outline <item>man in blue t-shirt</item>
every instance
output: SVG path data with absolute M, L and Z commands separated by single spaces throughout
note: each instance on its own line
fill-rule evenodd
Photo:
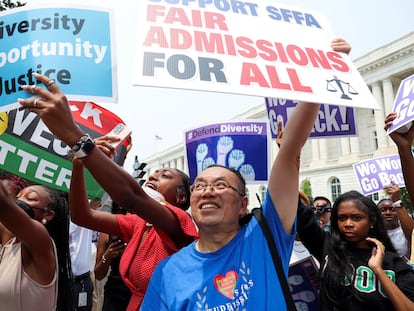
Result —
M 199 239 L 163 261 L 159 264 L 154 272 L 142 304 L 141 310 L 258 310 L 286 310 L 286 304 L 268 246 L 264 235 L 255 217 L 246 222 L 248 199 L 245 192 L 245 181 L 238 171 L 222 166 L 214 165 L 207 168 L 197 176 L 192 187 L 190 202 L 192 216 L 199 229 Z M 299 174 L 298 159 L 302 148 L 312 128 L 319 110 L 319 104 L 299 103 L 287 123 L 281 146 L 271 170 L 266 197 L 263 203 L 263 212 L 269 225 L 280 255 L 286 276 L 294 240 L 296 234 L 295 219 L 298 204 Z M 333 41 L 332 46 L 335 51 L 349 52 L 350 47 L 346 41 L 339 39 Z

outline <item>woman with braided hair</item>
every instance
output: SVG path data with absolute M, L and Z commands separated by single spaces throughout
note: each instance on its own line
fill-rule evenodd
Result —
M 0 179 L 9 189 L 10 193 L 16 196 L 21 190 L 29 185 L 27 181 L 21 177 L 13 174 L 7 173 L 5 173 L 0 175 Z
M 69 216 L 67 200 L 56 191 L 50 188 L 40 185 L 34 185 L 26 187 L 19 192 L 16 198 L 3 183 L 0 183 L 0 241 L 2 246 L 0 250 L 0 306 L 7 306 L 8 311 L 17 311 L 72 310 L 71 272 L 68 237 L 69 221 Z

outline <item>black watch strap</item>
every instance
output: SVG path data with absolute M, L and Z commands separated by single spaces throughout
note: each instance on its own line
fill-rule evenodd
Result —
M 93 140 L 89 135 L 90 134 L 84 134 L 72 147 L 69 151 L 68 154 L 75 157 L 79 159 L 82 159 L 88 156 L 90 152 L 94 149 L 95 145 L 95 144 Z

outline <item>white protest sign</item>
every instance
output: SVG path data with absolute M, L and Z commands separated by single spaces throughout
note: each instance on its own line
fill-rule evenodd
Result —
M 395 98 L 393 107 L 391 111 L 397 112 L 397 118 L 393 122 L 392 126 L 387 130 L 387 135 L 395 131 L 403 133 L 408 131 L 411 126 L 414 119 L 414 75 L 412 75 L 401 82 Z
M 334 36 L 325 17 L 319 13 L 276 3 L 272 1 L 257 1 L 248 2 L 224 0 L 220 1 L 192 0 L 141 0 L 138 12 L 138 32 L 133 81 L 134 85 L 154 86 L 231 93 L 325 103 L 344 106 L 362 107 L 377 109 L 378 105 L 364 81 L 348 56 L 331 50 L 330 43 Z

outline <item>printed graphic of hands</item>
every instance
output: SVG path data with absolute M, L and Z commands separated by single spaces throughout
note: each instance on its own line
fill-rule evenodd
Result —
M 255 171 L 252 165 L 248 164 L 244 164 L 240 167 L 239 171 L 246 181 L 251 181 L 255 180 Z
M 222 138 L 221 136 L 217 143 L 217 159 L 216 163 L 220 165 L 226 166 L 226 159 L 227 155 L 233 148 L 233 142 L 232 138 L 227 136 L 223 136 Z
M 197 176 L 203 169 L 203 162 L 208 153 L 208 147 L 206 143 L 202 143 L 198 145 L 196 149 L 196 154 L 197 172 Z
M 217 157 L 216 161 L 211 157 L 207 157 L 208 153 L 208 145 L 205 143 L 201 143 L 197 146 L 196 151 L 197 174 L 198 174 L 207 167 L 213 164 L 216 164 L 230 167 L 239 171 L 245 179 L 246 181 L 250 181 L 255 180 L 255 171 L 252 165 L 248 164 L 244 164 L 245 160 L 245 154 L 243 150 L 237 149 L 233 149 L 234 145 L 233 139 L 229 136 L 223 136 L 219 138 L 216 146 L 217 150 Z
M 203 170 L 209 166 L 215 164 L 215 162 L 213 158 L 212 157 L 208 157 L 204 159 L 203 162 L 202 168 Z
M 228 166 L 237 170 L 244 162 L 245 160 L 245 155 L 243 151 L 238 149 L 235 149 L 230 152 L 228 162 Z
M 295 302 L 296 309 L 299 311 L 308 311 L 309 309 L 308 305 L 306 304 L 316 300 L 316 296 L 313 292 L 308 290 L 304 290 L 297 293 L 292 294 L 292 296 Z M 300 275 L 292 275 L 288 277 L 288 282 L 290 290 L 292 291 L 292 287 L 300 285 L 304 282 L 304 278 Z
M 317 299 L 316 298 L 315 294 L 311 291 L 307 290 L 297 293 L 293 294 L 292 296 L 294 300 L 301 300 L 305 302 L 311 302 Z
M 297 302 L 295 302 L 295 306 L 297 310 L 298 311 L 309 311 L 309 307 L 308 306 L 305 302 L 299 301 Z

